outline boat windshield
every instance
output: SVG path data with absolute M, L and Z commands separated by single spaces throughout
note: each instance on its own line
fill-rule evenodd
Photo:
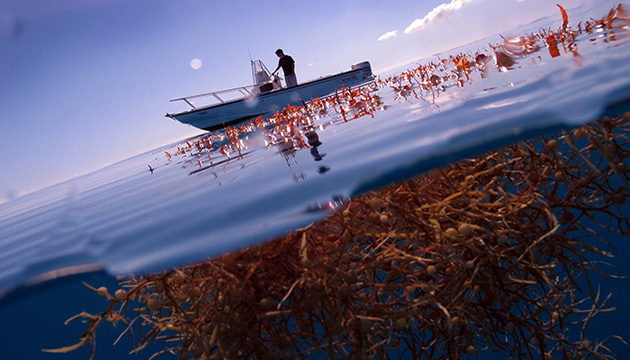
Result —
M 269 71 L 266 67 L 261 60 L 251 60 L 253 80 L 254 85 L 258 85 L 267 83 L 271 81 L 271 76 Z

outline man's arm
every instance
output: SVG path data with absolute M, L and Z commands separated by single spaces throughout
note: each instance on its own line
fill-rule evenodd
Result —
M 279 70 L 281 66 L 279 64 L 278 67 L 273 71 L 271 75 L 273 75 Z

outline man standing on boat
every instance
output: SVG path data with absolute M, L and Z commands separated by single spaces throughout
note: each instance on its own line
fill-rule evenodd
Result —
M 278 49 L 275 53 L 280 59 L 277 67 L 272 74 L 272 76 L 282 67 L 284 74 L 287 88 L 290 87 L 297 86 L 297 79 L 294 71 L 295 67 L 295 63 L 292 57 L 284 54 L 282 49 Z

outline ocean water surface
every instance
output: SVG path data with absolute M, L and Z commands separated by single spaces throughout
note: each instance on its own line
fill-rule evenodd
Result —
M 0 205 L 0 292 L 6 296 L 0 306 L 2 314 L 24 312 L 44 297 L 81 311 L 83 306 L 62 299 L 79 292 L 80 280 L 97 277 L 154 272 L 197 262 L 223 253 L 272 239 L 325 217 L 352 197 L 454 161 L 556 129 L 575 127 L 606 115 L 620 115 L 630 109 L 630 19 L 620 19 L 615 29 L 576 30 L 575 38 L 554 44 L 547 41 L 548 30 L 557 30 L 560 24 L 547 17 L 518 30 L 519 35 L 536 34 L 541 36 L 515 39 L 495 36 L 380 75 L 372 85 L 361 90 L 362 106 L 324 105 L 325 111 L 310 114 L 300 126 L 252 126 L 240 128 L 239 133 L 216 132 L 155 149 L 81 177 Z M 58 327 L 64 321 L 42 313 L 36 317 L 49 327 Z M 459 71 L 455 62 L 462 53 L 471 61 L 470 72 Z M 40 347 L 59 347 L 73 342 L 80 331 L 69 331 L 70 339 Z M 421 64 L 432 71 L 424 75 L 418 69 Z M 570 14 L 577 19 L 585 14 Z

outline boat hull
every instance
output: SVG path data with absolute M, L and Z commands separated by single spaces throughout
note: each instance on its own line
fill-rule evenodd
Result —
M 303 101 L 309 101 L 313 98 L 326 96 L 343 87 L 349 88 L 373 79 L 371 71 L 367 72 L 363 67 L 304 83 L 294 87 L 282 89 L 216 105 L 201 108 L 175 114 L 166 115 L 182 123 L 190 125 L 200 129 L 210 131 L 219 129 L 257 117 L 276 113 L 288 105 L 301 105 Z

